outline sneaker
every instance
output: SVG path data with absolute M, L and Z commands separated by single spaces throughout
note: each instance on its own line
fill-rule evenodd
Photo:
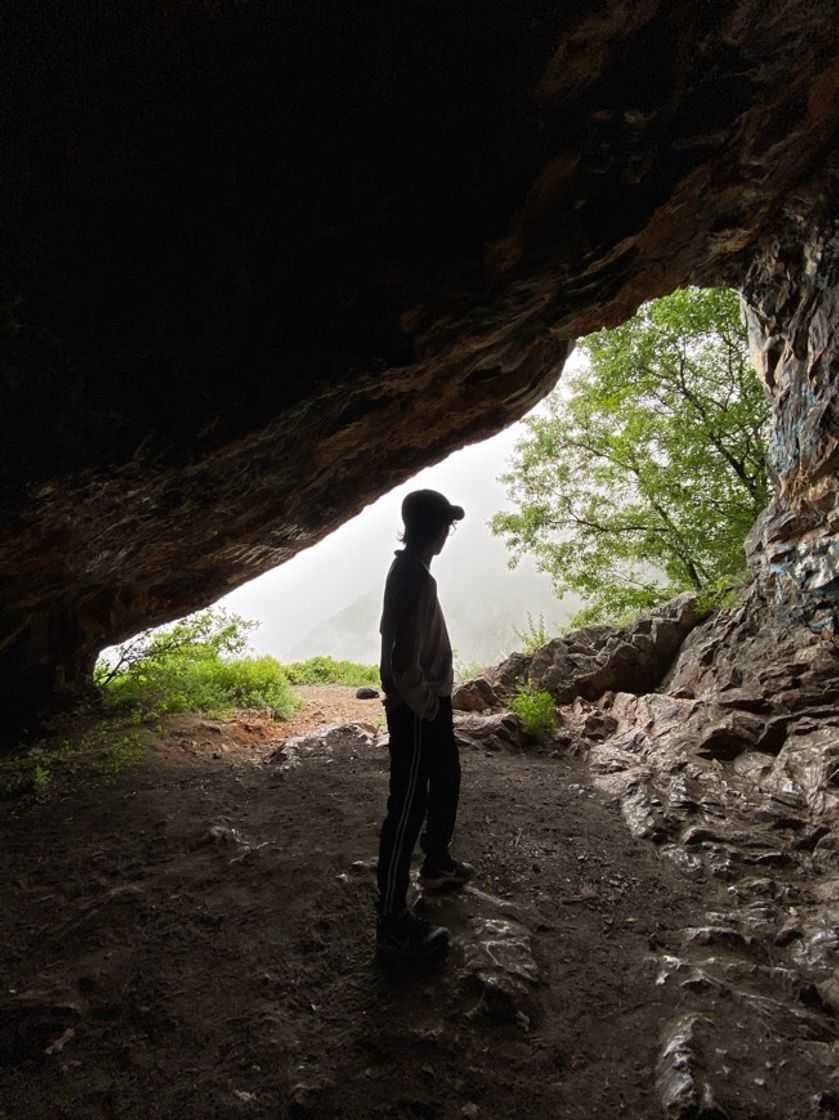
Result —
M 424 889 L 432 892 L 465 884 L 474 877 L 475 869 L 471 864 L 453 859 L 451 859 L 449 867 L 445 868 L 434 867 L 427 859 L 423 864 L 419 874 L 419 882 Z
M 449 941 L 449 931 L 445 927 L 433 925 L 406 909 L 402 914 L 389 917 L 380 917 L 377 922 L 376 943 L 377 952 L 384 957 L 400 960 L 422 960 L 443 952 Z

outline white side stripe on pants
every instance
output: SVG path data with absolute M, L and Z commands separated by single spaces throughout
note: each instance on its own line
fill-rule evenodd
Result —
M 397 828 L 387 874 L 383 913 L 391 914 L 396 886 L 396 874 L 405 838 L 405 834 L 412 804 L 415 794 L 420 765 L 421 751 L 422 721 L 414 714 L 413 718 L 412 755 L 408 785 L 399 822 Z

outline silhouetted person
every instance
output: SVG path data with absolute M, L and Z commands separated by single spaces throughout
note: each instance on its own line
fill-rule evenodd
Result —
M 420 884 L 430 892 L 469 881 L 475 868 L 452 858 L 449 848 L 456 818 L 460 784 L 460 761 L 453 728 L 451 698 L 453 679 L 451 646 L 430 567 L 433 557 L 440 553 L 453 526 L 464 517 L 464 510 L 433 489 L 408 493 L 402 504 L 405 549 L 397 551 L 386 581 L 381 627 L 381 672 L 390 741 L 390 787 L 386 817 L 381 830 L 378 869 L 378 899 L 377 948 L 384 955 L 408 958 L 424 957 L 442 951 L 449 941 L 448 929 L 427 923 L 405 907 L 412 853 L 424 821 L 421 845 L 426 856 L 420 872 Z

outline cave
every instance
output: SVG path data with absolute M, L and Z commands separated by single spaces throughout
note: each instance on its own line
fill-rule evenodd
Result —
M 8 728 L 24 726 L 85 696 L 100 649 L 200 607 L 306 548 L 421 467 L 511 424 L 553 388 L 578 337 L 625 321 L 642 302 L 691 283 L 740 290 L 756 367 L 774 400 L 769 466 L 775 496 L 746 543 L 753 583 L 737 609 L 706 622 L 682 607 L 614 640 L 616 651 L 684 639 L 645 687 L 618 694 L 607 667 L 579 666 L 580 683 L 561 702 L 592 705 L 611 688 L 608 711 L 577 710 L 580 721 L 607 719 L 612 754 L 604 765 L 636 835 L 662 842 L 675 814 L 722 765 L 753 776 L 775 765 L 775 798 L 790 797 L 809 866 L 835 874 L 836 745 L 839 726 L 839 442 L 837 416 L 839 26 L 831 4 L 786 0 L 769 7 L 744 0 L 521 2 L 403 5 L 201 1 L 193 3 L 15 9 L 4 16 L 2 374 L 0 677 Z M 617 760 L 621 749 L 637 757 L 678 727 L 659 787 Z M 705 769 L 688 777 L 677 761 L 685 727 Z M 706 821 L 682 844 L 719 849 L 724 843 Z M 574 661 L 566 648 L 544 654 L 546 680 Z M 835 980 L 822 978 L 810 999 L 836 1007 Z M 718 1116 L 694 1099 L 676 1116 Z M 687 1054 L 693 1044 L 683 1030 L 673 1052 Z M 829 907 L 818 929 L 835 928 Z
M 555 384 L 575 337 L 626 319 L 641 302 L 687 283 L 729 283 L 745 293 L 758 365 L 777 402 L 772 452 L 778 493 L 764 529 L 763 563 L 815 625 L 831 625 L 836 581 L 832 369 L 835 272 L 836 25 L 828 6 L 794 0 L 768 14 L 745 4 L 619 5 L 500 4 L 488 20 L 478 5 L 438 6 L 427 12 L 276 3 L 184 5 L 126 15 L 107 5 L 95 14 L 10 15 L 13 64 L 6 67 L 4 204 L 3 519 L 0 667 L 6 696 L 26 715 L 84 691 L 98 649 L 206 603 L 309 545 L 418 468 L 517 419 Z

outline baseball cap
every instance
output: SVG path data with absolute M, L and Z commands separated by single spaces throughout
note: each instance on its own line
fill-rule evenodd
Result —
M 403 521 L 406 527 L 428 527 L 440 526 L 462 520 L 466 514 L 463 507 L 451 504 L 442 493 L 429 489 L 424 489 L 411 492 L 403 500 L 401 510 Z

